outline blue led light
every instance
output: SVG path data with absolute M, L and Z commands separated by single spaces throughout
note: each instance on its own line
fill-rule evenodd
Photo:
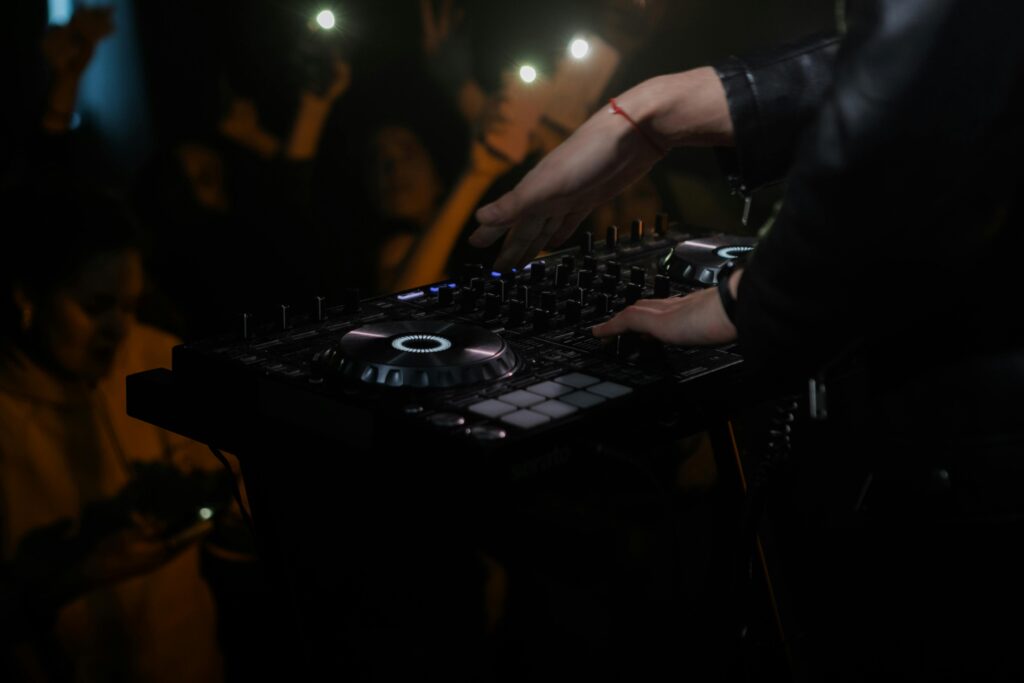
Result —
M 401 301 L 406 301 L 418 298 L 424 296 L 425 294 L 423 290 L 418 290 L 402 294 L 396 296 L 397 299 Z
M 501 277 L 501 273 L 496 271 L 492 271 L 491 274 L 492 278 L 499 278 Z
M 458 287 L 457 283 L 452 282 L 454 283 L 448 283 L 446 287 L 454 289 Z
M 528 264 L 523 268 L 524 271 L 528 271 L 532 269 L 533 264 L 532 262 Z
M 432 286 L 428 288 L 431 293 L 436 293 L 438 292 L 440 288 L 437 286 Z

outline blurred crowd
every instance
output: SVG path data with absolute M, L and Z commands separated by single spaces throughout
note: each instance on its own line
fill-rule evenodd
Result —
M 228 330 L 243 311 L 259 316 L 285 303 L 302 310 L 319 294 L 336 303 L 352 288 L 364 296 L 410 288 L 457 275 L 465 263 L 491 263 L 496 254 L 466 246 L 474 209 L 507 191 L 543 156 L 621 89 L 646 77 L 704 64 L 725 55 L 830 26 L 832 2 L 713 3 L 624 0 L 504 3 L 421 0 L 381 3 L 352 0 L 329 8 L 294 2 L 207 2 L 78 4 L 63 17 L 53 17 L 54 3 L 24 1 L 4 10 L 3 65 L 7 72 L 0 143 L 3 200 L 0 365 L 0 672 L 15 671 L 29 680 L 214 680 L 226 675 L 216 655 L 201 656 L 213 642 L 214 600 L 199 579 L 200 555 L 185 524 L 168 531 L 166 514 L 138 515 L 137 498 L 122 495 L 140 484 L 140 465 L 166 465 L 165 483 L 195 472 L 227 472 L 212 454 L 124 415 L 124 376 L 166 362 L 172 344 Z M 621 196 L 594 212 L 579 230 L 650 221 L 661 211 L 696 230 L 741 231 L 742 199 L 730 196 L 710 149 L 676 153 Z M 246 557 L 251 550 L 239 533 L 237 502 L 212 546 L 217 557 Z M 85 534 L 90 504 L 121 501 L 91 535 Z M 82 96 L 112 63 L 104 98 Z M 772 211 L 770 191 L 754 206 L 753 226 Z M 136 118 L 106 118 L 96 112 L 106 105 Z M 572 40 L 586 39 L 585 56 L 570 54 Z M 526 83 L 524 65 L 532 66 L 537 79 Z
M 204 3 L 144 4 L 79 10 L 66 25 L 48 26 L 45 3 L 23 3 L 23 17 L 11 24 L 17 107 L 7 114 L 4 169 L 7 183 L 55 172 L 100 179 L 128 201 L 146 234 L 145 254 L 149 285 L 142 303 L 146 319 L 179 335 L 196 337 L 231 328 L 236 315 L 286 303 L 303 306 L 316 294 L 337 302 L 348 287 L 365 295 L 388 292 L 456 275 L 464 262 L 485 263 L 494 255 L 465 246 L 473 209 L 511 187 L 541 157 L 617 90 L 644 77 L 693 66 L 751 45 L 744 22 L 723 26 L 730 8 L 709 10 L 696 3 L 620 0 L 597 3 L 459 3 L 426 0 L 377 6 L 354 2 L 336 7 L 327 29 L 317 21 L 321 7 L 303 3 Z M 671 159 L 625 195 L 594 214 L 581 229 L 599 230 L 667 210 L 673 220 L 707 230 L 739 230 L 740 202 L 728 195 L 713 156 L 705 149 Z M 119 32 L 130 34 L 132 49 L 119 49 L 116 58 L 138 60 L 143 76 L 120 84 L 122 101 L 135 98 L 147 120 L 114 131 L 87 107 L 76 107 L 77 90 L 93 54 L 119 38 Z M 753 10 L 754 3 L 733 2 L 735 11 L 757 11 L 794 35 L 827 24 L 831 3 L 772 11 Z M 590 53 L 577 61 L 569 56 L 570 40 L 587 38 Z M 537 82 L 525 84 L 517 72 L 526 63 L 537 69 Z

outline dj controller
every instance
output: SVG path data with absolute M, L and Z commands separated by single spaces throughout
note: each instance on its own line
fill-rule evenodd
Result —
M 595 338 L 590 329 L 641 298 L 679 297 L 716 284 L 727 266 L 754 248 L 753 239 L 719 234 L 698 236 L 674 226 L 661 214 L 651 234 L 636 220 L 624 236 L 611 226 L 601 242 L 586 233 L 576 246 L 544 255 L 520 270 L 501 273 L 471 264 L 460 277 L 401 292 L 361 299 L 354 291 L 335 306 L 319 297 L 300 315 L 285 305 L 268 315 L 243 315 L 235 332 L 175 347 L 171 369 L 156 369 L 128 377 L 128 414 L 238 456 L 261 558 L 267 562 L 277 613 L 265 627 L 285 653 L 302 653 L 307 680 L 336 680 L 339 670 L 359 681 L 361 672 L 397 668 L 387 676 L 367 676 L 365 680 L 421 680 L 428 669 L 451 681 L 450 670 L 472 662 L 477 605 L 478 550 L 516 568 L 518 625 L 526 654 L 502 654 L 516 663 L 548 650 L 563 622 L 541 610 L 545 593 L 521 577 L 566 572 L 565 587 L 580 584 L 579 566 L 598 573 L 595 586 L 619 585 L 633 611 L 660 615 L 665 601 L 642 602 L 612 578 L 631 575 L 629 567 L 668 566 L 661 554 L 608 561 L 613 530 L 641 527 L 674 548 L 662 501 L 680 436 L 707 429 L 714 436 L 731 414 L 727 399 L 748 395 L 750 379 L 736 347 L 679 348 L 629 334 L 609 341 Z M 557 659 L 573 670 L 594 654 L 582 646 L 565 645 Z M 633 634 L 660 634 L 657 618 L 625 618 Z M 628 511 L 621 520 L 605 504 L 618 499 Z
M 638 219 L 626 235 L 609 226 L 602 243 L 586 232 L 577 246 L 544 255 L 521 269 L 498 273 L 479 265 L 467 265 L 461 277 L 402 292 L 362 300 L 353 291 L 337 306 L 317 296 L 308 312 L 298 315 L 287 306 L 262 319 L 243 314 L 236 333 L 175 347 L 170 376 L 184 402 L 207 401 L 209 409 L 244 413 L 247 425 L 254 419 L 278 420 L 353 448 L 374 449 L 397 438 L 434 439 L 449 446 L 476 449 L 512 449 L 587 427 L 611 425 L 602 416 L 614 416 L 615 424 L 639 424 L 665 409 L 708 396 L 709 379 L 739 370 L 743 360 L 733 347 L 689 348 L 666 346 L 630 334 L 608 341 L 593 337 L 591 328 L 639 299 L 677 297 L 715 284 L 722 269 L 754 248 L 753 238 L 722 235 L 696 236 L 678 229 L 661 213 L 651 234 Z M 230 448 L 245 426 L 225 419 L 204 428 L 179 424 L 176 431 Z M 144 395 L 129 406 L 137 416 L 175 428 L 155 416 Z

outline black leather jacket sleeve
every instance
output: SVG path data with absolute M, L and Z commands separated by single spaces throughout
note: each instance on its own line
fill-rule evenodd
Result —
M 832 34 L 816 34 L 796 43 L 742 57 L 732 56 L 714 66 L 725 90 L 734 129 L 735 147 L 718 149 L 719 158 L 733 191 L 747 193 L 761 186 L 781 180 L 790 168 L 801 132 L 811 120 L 833 79 L 833 68 L 841 38 Z
M 895 356 L 961 355 L 1002 338 L 1017 343 L 1024 316 L 1014 315 L 1022 237 L 1019 199 L 1024 177 L 1019 160 L 1024 152 L 1024 43 L 1017 34 L 1024 23 L 1024 2 L 979 3 L 974 0 L 878 0 L 860 4 L 836 61 L 834 83 L 801 139 L 778 217 L 753 254 L 738 289 L 736 320 L 740 343 L 749 357 L 809 370 L 817 368 L 854 339 L 897 340 L 899 345 L 873 344 Z

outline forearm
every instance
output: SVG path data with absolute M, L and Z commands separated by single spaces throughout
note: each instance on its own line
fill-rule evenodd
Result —
M 309 93 L 303 93 L 298 112 L 285 151 L 285 157 L 291 160 L 304 161 L 313 159 L 316 155 L 324 128 L 332 107 L 332 101 Z
M 733 127 L 721 82 L 712 67 L 702 67 L 678 73 L 654 77 L 626 91 L 616 98 L 618 103 L 630 116 L 662 142 L 665 148 L 681 146 L 720 146 L 733 144 Z
M 46 101 L 46 108 L 40 123 L 44 132 L 51 133 L 62 133 L 69 130 L 78 92 L 78 78 L 63 77 L 55 80 L 51 86 Z

